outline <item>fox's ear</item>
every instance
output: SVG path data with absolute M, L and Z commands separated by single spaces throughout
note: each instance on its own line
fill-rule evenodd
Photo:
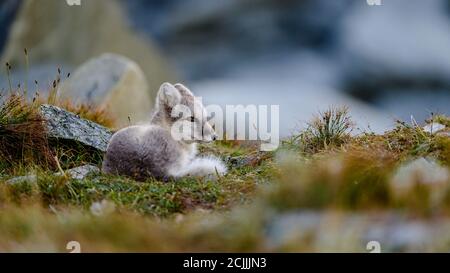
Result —
M 162 84 L 160 88 L 158 93 L 157 100 L 158 104 L 163 105 L 165 105 L 171 108 L 175 107 L 176 105 L 180 104 L 182 98 L 180 92 L 171 84 L 166 82 Z
M 180 83 L 178 83 L 174 85 L 177 90 L 179 90 L 182 95 L 190 96 L 194 96 L 193 94 L 187 87 Z

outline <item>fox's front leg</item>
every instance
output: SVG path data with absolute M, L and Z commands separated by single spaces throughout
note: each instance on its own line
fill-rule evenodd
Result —
M 174 172 L 172 176 L 177 177 L 189 176 L 196 177 L 217 177 L 217 175 L 224 175 L 227 173 L 227 169 L 224 163 L 217 158 L 213 157 L 199 157 L 194 159 Z

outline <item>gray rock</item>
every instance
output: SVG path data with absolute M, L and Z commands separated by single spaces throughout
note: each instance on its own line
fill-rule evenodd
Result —
M 33 174 L 30 175 L 17 177 L 10 179 L 6 181 L 6 184 L 11 185 L 16 185 L 24 183 L 32 184 L 36 184 L 37 182 L 37 176 Z
M 370 214 L 350 213 L 346 214 L 329 212 L 309 211 L 298 211 L 278 215 L 272 218 L 266 227 L 267 233 L 266 244 L 271 250 L 283 249 L 300 250 L 305 246 L 311 247 L 310 252 L 370 252 L 369 242 L 378 242 L 382 252 L 416 252 L 448 250 L 448 229 L 450 225 L 450 219 L 431 219 L 423 220 L 411 219 L 396 213 L 376 214 Z
M 250 158 L 243 156 L 228 156 L 224 158 L 224 160 L 227 164 L 228 165 L 233 168 L 238 168 L 243 167 L 249 164 L 250 160 Z
M 82 180 L 88 176 L 89 175 L 93 174 L 100 173 L 100 169 L 98 167 L 91 165 L 86 165 L 78 167 L 65 171 L 65 174 L 72 179 L 78 180 Z M 34 174 L 29 174 L 31 175 L 22 176 L 13 178 L 6 181 L 6 184 L 11 185 L 16 185 L 24 183 L 32 184 L 36 184 L 38 180 L 38 176 Z M 59 176 L 63 175 L 59 172 L 54 174 L 55 176 Z
M 73 179 L 80 180 L 82 180 L 88 176 L 92 174 L 96 174 L 100 173 L 100 169 L 98 167 L 91 165 L 85 165 L 83 166 L 78 167 L 65 171 L 66 175 L 67 175 Z M 61 175 L 61 173 L 56 174 L 59 175 Z
M 233 168 L 239 168 L 247 166 L 254 166 L 258 165 L 265 159 L 266 159 L 268 154 L 265 152 L 260 152 L 258 153 L 253 155 L 247 156 L 227 156 L 222 159 L 226 162 L 226 164 Z
M 152 98 L 149 93 L 149 86 L 144 73 L 137 63 L 128 58 L 117 54 L 105 53 L 98 57 L 91 59 L 79 67 L 70 78 L 66 79 L 61 85 L 58 92 L 62 98 L 71 100 L 78 103 L 91 103 L 108 109 L 108 113 L 112 116 L 119 126 L 124 126 L 129 125 L 130 121 L 134 123 L 148 120 L 152 107 Z
M 441 131 L 446 129 L 446 126 L 442 124 L 434 122 L 429 124 L 428 124 L 425 126 L 423 128 L 424 131 L 431 134 L 435 134 L 441 132 Z
M 96 149 L 100 151 L 105 152 L 109 141 L 112 135 L 112 133 L 106 128 L 93 122 L 83 119 L 72 113 L 55 106 L 47 105 L 42 105 L 40 108 L 40 112 L 47 122 L 47 129 L 50 138 L 54 138 L 62 140 L 69 140 L 78 142 L 82 144 Z
M 403 191 L 412 188 L 418 182 L 426 184 L 433 185 L 445 184 L 449 181 L 450 177 L 450 173 L 446 167 L 440 165 L 437 161 L 432 158 L 426 158 L 422 157 L 412 161 L 404 164 L 398 168 L 394 175 L 392 179 L 392 185 L 394 190 Z

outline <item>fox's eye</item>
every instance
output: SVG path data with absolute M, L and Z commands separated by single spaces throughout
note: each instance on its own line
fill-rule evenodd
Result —
M 190 117 L 190 121 L 192 122 L 195 122 L 195 117 Z

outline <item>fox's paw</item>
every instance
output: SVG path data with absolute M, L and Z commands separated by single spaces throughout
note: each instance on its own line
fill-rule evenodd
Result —
M 225 164 L 218 159 L 214 157 L 200 157 L 194 159 L 188 164 L 184 167 L 176 171 L 176 177 L 190 176 L 197 177 L 203 177 L 209 179 L 216 179 L 220 176 L 224 175 L 228 172 Z

